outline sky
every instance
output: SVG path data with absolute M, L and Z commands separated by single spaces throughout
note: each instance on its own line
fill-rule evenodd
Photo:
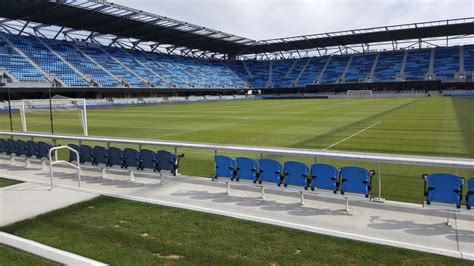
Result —
M 191 23 L 256 40 L 261 40 L 346 30 L 428 21 L 470 17 L 474 16 L 474 0 L 112 0 L 112 2 Z

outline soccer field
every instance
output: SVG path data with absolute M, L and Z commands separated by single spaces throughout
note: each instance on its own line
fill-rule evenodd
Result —
M 112 109 L 88 110 L 89 130 L 91 135 L 219 143 L 335 150 L 439 156 L 474 158 L 474 98 L 431 98 L 413 99 L 391 98 L 393 99 L 283 100 L 263 100 L 193 104 L 167 105 L 148 107 L 136 107 Z M 456 172 L 465 177 L 474 176 L 474 171 L 382 164 L 382 196 L 388 199 L 420 203 L 422 199 L 422 174 L 437 171 Z M 185 174 L 210 177 L 213 172 L 212 151 L 203 151 L 183 149 L 179 151 L 186 155 L 182 162 L 181 173 Z M 55 133 L 66 133 L 81 134 L 81 129 L 77 113 L 55 113 Z M 29 114 L 28 127 L 30 131 L 49 132 L 49 114 L 40 114 Z M 378 170 L 376 163 L 349 162 L 326 160 L 317 160 L 340 166 L 351 164 Z M 314 158 L 295 158 L 268 156 L 282 161 L 292 159 L 311 164 Z M 1 117 L 3 131 L 9 129 L 8 116 Z M 20 116 L 14 115 L 14 128 L 20 130 Z M 258 158 L 255 154 L 228 154 L 233 156 L 240 155 Z M 375 180 L 373 193 L 377 193 L 377 180 Z

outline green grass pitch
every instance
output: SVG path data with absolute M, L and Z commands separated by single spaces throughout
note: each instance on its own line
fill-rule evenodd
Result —
M 348 99 L 263 100 L 191 104 L 187 104 L 88 110 L 89 130 L 91 135 L 233 144 L 321 149 L 383 153 L 474 158 L 474 98 L 429 98 L 415 99 L 393 98 L 391 99 Z M 459 174 L 467 178 L 474 175 L 474 171 L 457 169 L 381 164 L 382 194 L 386 199 L 420 203 L 422 199 L 422 174 L 439 171 Z M 208 177 L 213 176 L 213 151 L 182 149 L 186 156 L 182 161 L 180 173 Z M 81 129 L 78 114 L 55 112 L 55 133 L 81 134 Z M 28 119 L 28 127 L 30 131 L 49 132 L 49 113 L 30 113 Z M 350 162 L 329 160 L 316 160 L 340 166 L 352 164 L 378 170 L 377 163 Z M 311 164 L 315 158 L 296 158 L 263 155 L 280 161 L 297 160 Z M 4 115 L 0 118 L 2 129 L 9 130 L 8 117 Z M 20 131 L 20 120 L 18 115 L 14 115 L 14 128 Z M 259 158 L 256 154 L 243 154 L 223 153 L 234 156 L 238 155 Z M 378 181 L 375 177 L 373 194 L 377 195 Z

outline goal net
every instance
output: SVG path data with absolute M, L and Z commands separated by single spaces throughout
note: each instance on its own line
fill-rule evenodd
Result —
M 88 136 L 87 109 L 86 100 L 81 98 L 79 99 L 68 98 L 60 96 L 56 96 L 50 99 L 28 99 L 15 102 L 15 107 L 19 110 L 22 124 L 22 128 L 24 132 L 28 132 L 27 123 L 30 116 L 36 119 L 39 119 L 33 116 L 34 113 L 49 113 L 50 111 L 55 114 L 60 113 L 68 112 L 73 113 L 77 113 L 79 122 L 85 136 Z
M 347 99 L 352 98 L 372 98 L 373 96 L 373 91 L 371 90 L 348 90 L 347 93 L 346 97 Z

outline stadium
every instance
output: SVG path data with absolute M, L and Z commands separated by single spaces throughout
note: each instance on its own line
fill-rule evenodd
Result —
M 46 0 L 24 1 L 0 0 L 0 265 L 152 265 L 156 264 L 229 265 L 391 264 L 472 265 L 474 258 L 474 41 L 474 17 L 387 25 L 262 40 L 255 40 L 104 0 Z

